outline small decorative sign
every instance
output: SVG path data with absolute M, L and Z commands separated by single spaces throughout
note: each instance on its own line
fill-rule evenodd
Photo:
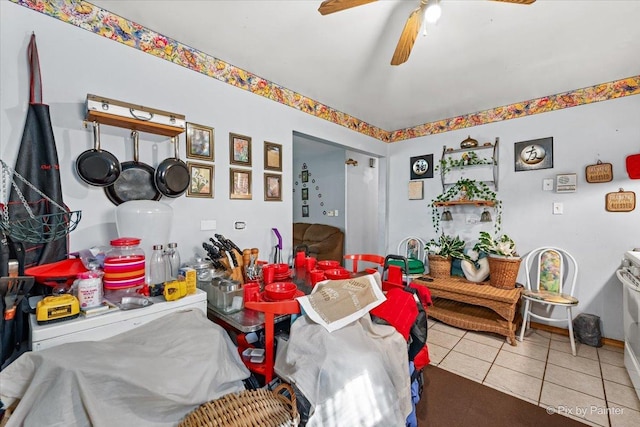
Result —
M 610 182 L 613 178 L 612 167 L 612 163 L 602 163 L 599 159 L 596 165 L 588 165 L 585 169 L 586 181 L 589 183 L 599 183 Z
M 634 210 L 636 202 L 635 193 L 631 191 L 624 191 L 621 187 L 618 192 L 606 193 L 606 210 L 610 212 L 629 212 Z

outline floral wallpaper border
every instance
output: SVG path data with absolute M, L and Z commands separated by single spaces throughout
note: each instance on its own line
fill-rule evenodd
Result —
M 78 0 L 9 0 L 15 3 L 152 55 L 293 108 L 385 142 L 394 142 L 506 120 L 628 96 L 640 94 L 640 75 L 561 93 L 423 124 L 408 128 L 390 131 L 379 128 L 263 78 L 230 64 L 84 1 Z

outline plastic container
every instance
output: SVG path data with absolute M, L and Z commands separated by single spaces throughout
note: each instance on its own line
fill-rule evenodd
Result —
M 133 237 L 122 237 L 111 241 L 111 248 L 105 255 L 103 284 L 105 293 L 104 295 L 110 302 L 119 303 L 124 296 L 129 296 L 138 292 L 145 284 L 145 252 L 139 247 L 140 239 Z
M 77 296 L 81 310 L 83 310 L 99 306 L 103 303 L 103 285 L 102 283 L 103 271 L 87 271 L 79 274 L 73 285 L 73 293 Z

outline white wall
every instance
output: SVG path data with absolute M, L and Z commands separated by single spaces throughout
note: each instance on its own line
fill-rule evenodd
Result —
M 625 169 L 625 156 L 640 152 L 640 95 L 623 98 L 456 131 L 393 144 L 390 147 L 388 251 L 393 251 L 403 236 L 414 235 L 428 239 L 435 237 L 431 219 L 430 201 L 442 191 L 439 176 L 425 180 L 425 200 L 408 200 L 406 190 L 409 179 L 409 157 L 431 153 L 439 160 L 443 145 L 455 148 L 469 135 L 481 142 L 491 142 L 500 137 L 499 188 L 498 196 L 503 202 L 503 231 L 514 238 L 521 255 L 539 246 L 552 245 L 567 249 L 576 257 L 580 267 L 577 295 L 580 301 L 577 312 L 593 313 L 601 317 L 604 337 L 623 339 L 621 285 L 614 276 L 624 252 L 640 245 L 640 208 L 628 213 L 613 213 L 605 211 L 605 195 L 620 188 L 640 194 L 640 180 L 630 180 Z M 523 172 L 514 172 L 514 142 L 553 136 L 554 168 Z M 578 173 L 578 192 L 561 194 L 542 191 L 543 178 L 553 178 L 560 173 Z M 608 183 L 588 184 L 585 179 L 585 167 L 598 161 L 613 163 L 614 180 Z M 564 215 L 552 215 L 552 202 L 563 202 Z M 458 223 L 459 228 L 450 231 L 466 236 L 469 232 L 466 225 Z M 477 237 L 478 228 L 470 234 Z
M 70 234 L 70 250 L 105 244 L 115 236 L 115 206 L 109 202 L 100 188 L 88 186 L 75 176 L 74 161 L 78 155 L 92 146 L 92 131 L 83 127 L 84 101 L 89 93 L 186 115 L 187 121 L 213 127 L 215 131 L 215 199 L 180 198 L 162 200 L 173 208 L 175 218 L 170 238 L 178 243 L 183 259 L 191 257 L 214 232 L 199 230 L 201 219 L 217 219 L 217 232 L 233 240 L 241 247 L 259 247 L 263 259 L 271 258 L 276 239 L 270 228 L 275 227 L 282 233 L 284 243 L 283 258 L 291 251 L 292 195 L 292 132 L 297 131 L 331 141 L 347 141 L 350 146 L 382 155 L 386 154 L 388 146 L 381 142 L 218 81 L 7 1 L 0 1 L 0 158 L 13 166 L 22 133 L 28 100 L 27 45 L 32 31 L 36 34 L 43 76 L 44 102 L 50 105 L 53 126 L 61 168 L 61 177 L 65 203 L 73 210 L 82 210 L 82 219 L 77 229 Z M 229 131 L 249 136 L 253 138 L 253 200 L 229 200 L 228 145 Z M 263 202 L 263 144 L 264 140 L 283 144 L 283 202 Z M 126 130 L 102 125 L 102 146 L 122 160 L 131 160 L 132 152 Z M 141 136 L 141 160 L 154 166 L 173 153 L 165 139 L 146 134 Z M 243 231 L 233 230 L 233 221 L 244 220 L 248 226 Z M 185 143 L 182 135 L 179 155 L 185 160 Z

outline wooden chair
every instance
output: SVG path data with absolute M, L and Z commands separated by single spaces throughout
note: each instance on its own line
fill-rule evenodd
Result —
M 274 339 L 275 315 L 292 314 L 300 314 L 300 308 L 299 303 L 295 299 L 273 302 L 255 301 L 245 302 L 245 309 L 251 309 L 264 313 L 265 321 L 265 359 L 263 363 L 253 363 L 245 360 L 245 364 L 251 372 L 261 375 L 265 378 L 265 384 L 268 384 L 273 378 L 274 374 L 275 348 Z
M 376 264 L 376 268 L 384 265 L 385 258 L 382 256 L 374 254 L 349 254 L 344 256 L 344 260 L 352 260 L 352 272 L 357 273 L 358 271 L 358 262 L 360 261 L 369 263 Z

